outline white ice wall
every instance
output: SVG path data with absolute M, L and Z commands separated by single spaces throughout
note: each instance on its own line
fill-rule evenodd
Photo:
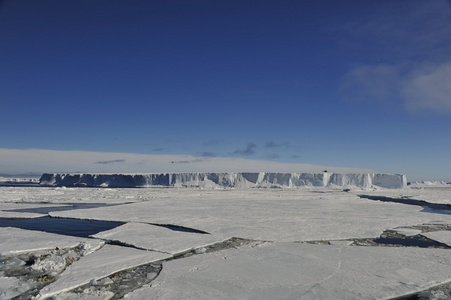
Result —
M 211 188 L 220 187 L 246 188 L 251 187 L 290 187 L 313 186 L 318 187 L 335 186 L 367 188 L 375 187 L 390 188 L 405 188 L 407 184 L 405 175 L 393 174 L 377 174 L 373 173 L 359 174 L 335 173 L 269 173 L 261 172 L 259 173 L 172 173 L 148 174 L 43 174 L 40 179 L 40 184 L 50 186 L 75 186 L 98 187 L 138 187 L 161 186 L 188 187 L 207 187 Z

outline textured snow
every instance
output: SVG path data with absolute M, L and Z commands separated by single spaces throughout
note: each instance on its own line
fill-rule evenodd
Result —
M 148 174 L 43 174 L 40 179 L 41 185 L 56 186 L 77 186 L 100 187 L 134 187 L 167 186 L 207 187 L 211 188 L 218 187 L 234 187 L 238 188 L 255 187 L 271 187 L 275 186 L 288 187 L 311 186 L 323 187 L 332 185 L 337 186 L 353 186 L 363 188 L 370 188 L 374 186 L 385 188 L 405 188 L 407 183 L 405 175 L 393 174 L 380 174 L 370 173 L 366 174 L 322 173 L 268 173 L 262 172 L 256 173 L 250 173 L 242 172 L 240 173 L 172 173 Z
M 1 239 L 0 248 L 0 254 L 3 255 L 14 253 L 29 252 L 49 249 L 53 249 L 57 247 L 62 248 L 71 248 L 83 243 L 87 247 L 93 249 L 99 248 L 104 242 L 97 240 L 80 238 L 61 235 L 37 231 L 33 231 L 7 227 L 0 227 L 0 235 Z
M 429 232 L 420 234 L 428 238 L 447 245 L 451 247 L 451 231 L 437 231 L 433 232 Z
M 401 248 L 385 247 L 360 247 L 328 245 L 313 245 L 298 243 L 267 243 L 259 245 L 244 246 L 238 250 L 232 249 L 167 262 L 159 276 L 150 287 L 144 287 L 128 295 L 123 299 L 278 299 L 385 299 L 418 291 L 439 283 L 451 280 L 449 251 L 441 249 Z
M 92 236 L 100 239 L 117 241 L 145 249 L 169 253 L 174 254 L 187 251 L 197 247 L 212 244 L 212 243 L 221 241 L 219 238 L 209 234 L 202 234 L 179 231 L 153 225 L 138 223 L 127 223 L 111 230 L 105 231 Z
M 288 241 L 377 237 L 386 229 L 409 225 L 441 221 L 451 222 L 451 215 L 436 214 L 421 212 L 423 207 L 362 199 L 354 194 L 333 190 L 326 192 L 321 188 L 310 190 L 300 189 L 208 190 L 182 189 L 152 189 L 149 193 L 153 197 L 147 201 L 129 204 L 125 208 L 121 206 L 102 207 L 86 210 L 76 210 L 51 212 L 50 216 L 129 222 L 141 222 L 157 224 L 171 224 L 208 232 L 220 239 L 232 237 L 274 241 Z
M 358 197 L 363 194 L 398 198 L 424 200 L 432 203 L 451 204 L 450 189 L 441 187 L 392 189 L 352 189 L 347 192 L 332 185 L 328 187 L 228 189 L 214 189 L 166 187 L 114 189 L 110 188 L 0 187 L 0 213 L 15 210 L 16 217 L 33 217 L 21 208 L 55 207 L 72 203 L 114 203 L 123 205 L 49 212 L 50 216 L 130 222 L 115 229 L 96 234 L 93 240 L 12 228 L 0 228 L 0 255 L 12 255 L 46 249 L 67 248 L 83 244 L 91 250 L 57 276 L 55 281 L 40 291 L 43 298 L 55 294 L 57 299 L 105 299 L 111 296 L 111 291 L 87 289 L 89 293 L 76 294 L 71 288 L 103 278 L 110 274 L 142 264 L 170 258 L 175 254 L 233 237 L 257 240 L 249 245 L 162 262 L 163 270 L 151 285 L 129 293 L 125 299 L 235 299 L 239 298 L 268 299 L 298 298 L 307 299 L 386 299 L 422 290 L 451 280 L 449 273 L 450 266 L 449 249 L 424 249 L 409 247 L 368 247 L 350 246 L 350 240 L 357 238 L 376 238 L 386 229 L 410 236 L 420 232 L 415 229 L 403 228 L 425 224 L 451 224 L 451 216 L 444 211 L 425 210 L 420 206 L 370 200 Z M 26 282 L 7 276 L 0 269 L 0 286 L 9 291 L 26 290 Z M 37 262 L 34 267 L 52 271 L 62 265 L 57 256 L 51 256 L 47 261 Z M 449 231 L 420 233 L 442 243 L 451 244 Z M 149 224 L 170 224 L 204 231 L 210 234 L 175 231 Z M 101 239 L 117 241 L 121 243 L 168 253 L 140 250 L 128 247 L 104 245 Z M 315 241 L 329 240 L 315 245 L 296 242 Z M 449 227 L 440 225 L 440 230 Z M 424 226 L 429 230 L 435 226 Z
M 145 251 L 129 248 L 106 245 L 99 250 L 82 258 L 71 265 L 61 274 L 58 280 L 42 289 L 38 299 L 46 299 L 54 295 L 71 289 L 90 282 L 92 280 L 96 280 L 122 270 L 143 264 L 171 257 L 167 254 L 151 251 Z

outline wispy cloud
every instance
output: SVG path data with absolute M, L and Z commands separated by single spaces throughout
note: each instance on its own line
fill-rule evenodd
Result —
M 93 162 L 96 164 L 108 164 L 121 163 L 125 162 L 125 159 L 117 159 L 115 160 L 111 160 L 101 161 Z
M 403 106 L 409 111 L 423 111 L 425 110 L 441 114 L 451 113 L 451 61 L 441 64 L 434 64 L 412 65 L 409 67 L 404 67 L 397 65 L 364 65 L 356 67 L 348 73 L 344 79 L 342 90 L 344 93 L 346 100 L 353 102 L 391 103 L 399 99 L 403 101 Z
M 400 67 L 386 64 L 379 64 L 377 65 L 360 65 L 356 66 L 352 69 L 344 76 L 341 88 L 341 92 L 345 95 L 347 101 L 354 102 L 383 102 L 388 101 L 399 95 L 401 79 L 400 72 Z
M 233 155 L 240 155 L 249 156 L 254 154 L 257 147 L 256 143 L 250 142 L 246 145 L 246 148 L 242 149 L 238 149 L 232 152 Z
M 281 148 L 289 149 L 292 148 L 299 148 L 299 147 L 289 142 L 284 142 L 280 143 L 272 141 L 269 141 L 265 143 L 264 147 L 268 149 Z
M 206 161 L 206 159 L 201 158 L 197 158 L 195 159 L 189 160 L 173 161 L 173 163 L 187 164 L 192 163 L 197 163 Z
M 340 91 L 344 99 L 348 101 L 361 101 L 390 104 L 400 100 L 407 111 L 430 111 L 440 113 L 451 113 L 451 100 L 449 96 L 451 92 L 451 39 L 451 8 L 450 1 L 439 0 L 434 2 L 416 1 L 400 2 L 388 4 L 391 9 L 384 8 L 376 9 L 369 16 L 349 23 L 347 27 L 342 29 L 344 39 L 355 42 L 355 48 L 360 44 L 371 45 L 377 58 L 370 62 L 362 62 L 352 67 L 344 77 Z
M 338 31 L 343 43 L 354 48 L 361 47 L 368 51 L 379 54 L 375 58 L 383 60 L 390 57 L 399 60 L 421 60 L 425 58 L 438 60 L 449 57 L 451 46 L 448 38 L 451 34 L 450 20 L 451 16 L 451 6 L 449 0 L 424 1 L 420 0 L 403 1 L 391 1 L 382 3 L 374 2 L 367 13 L 356 16 L 342 27 L 332 29 Z
M 276 148 L 281 146 L 281 144 L 276 143 L 272 141 L 269 141 L 265 143 L 265 148 Z
M 217 155 L 215 153 L 211 152 L 199 152 L 198 155 L 202 157 L 216 157 Z
M 401 94 L 404 98 L 407 109 L 412 110 L 421 110 L 425 109 L 439 113 L 451 113 L 451 61 L 446 64 L 430 66 L 415 70 L 411 75 L 409 79 L 402 84 Z

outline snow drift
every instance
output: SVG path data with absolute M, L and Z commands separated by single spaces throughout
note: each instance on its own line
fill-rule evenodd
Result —
M 312 186 L 316 187 L 337 186 L 346 186 L 364 188 L 378 187 L 387 188 L 405 188 L 407 184 L 405 175 L 395 174 L 378 174 L 374 173 L 356 174 L 334 173 L 276 173 L 256 172 L 252 173 L 240 172 L 232 173 L 172 173 L 150 174 L 61 174 L 57 173 L 53 174 L 47 173 L 43 174 L 40 179 L 40 184 L 48 186 L 87 187 L 141 187 L 160 186 L 183 187 L 204 187 L 208 188 L 223 187 L 238 188 L 261 187 L 293 187 Z

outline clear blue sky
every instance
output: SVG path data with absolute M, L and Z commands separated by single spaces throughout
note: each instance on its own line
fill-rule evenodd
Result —
M 183 154 L 203 156 L 232 157 L 371 169 L 382 172 L 403 173 L 415 179 L 451 179 L 451 2 L 443 0 L 320 1 L 212 0 L 0 0 L 0 148 L 70 150 L 151 154 Z

